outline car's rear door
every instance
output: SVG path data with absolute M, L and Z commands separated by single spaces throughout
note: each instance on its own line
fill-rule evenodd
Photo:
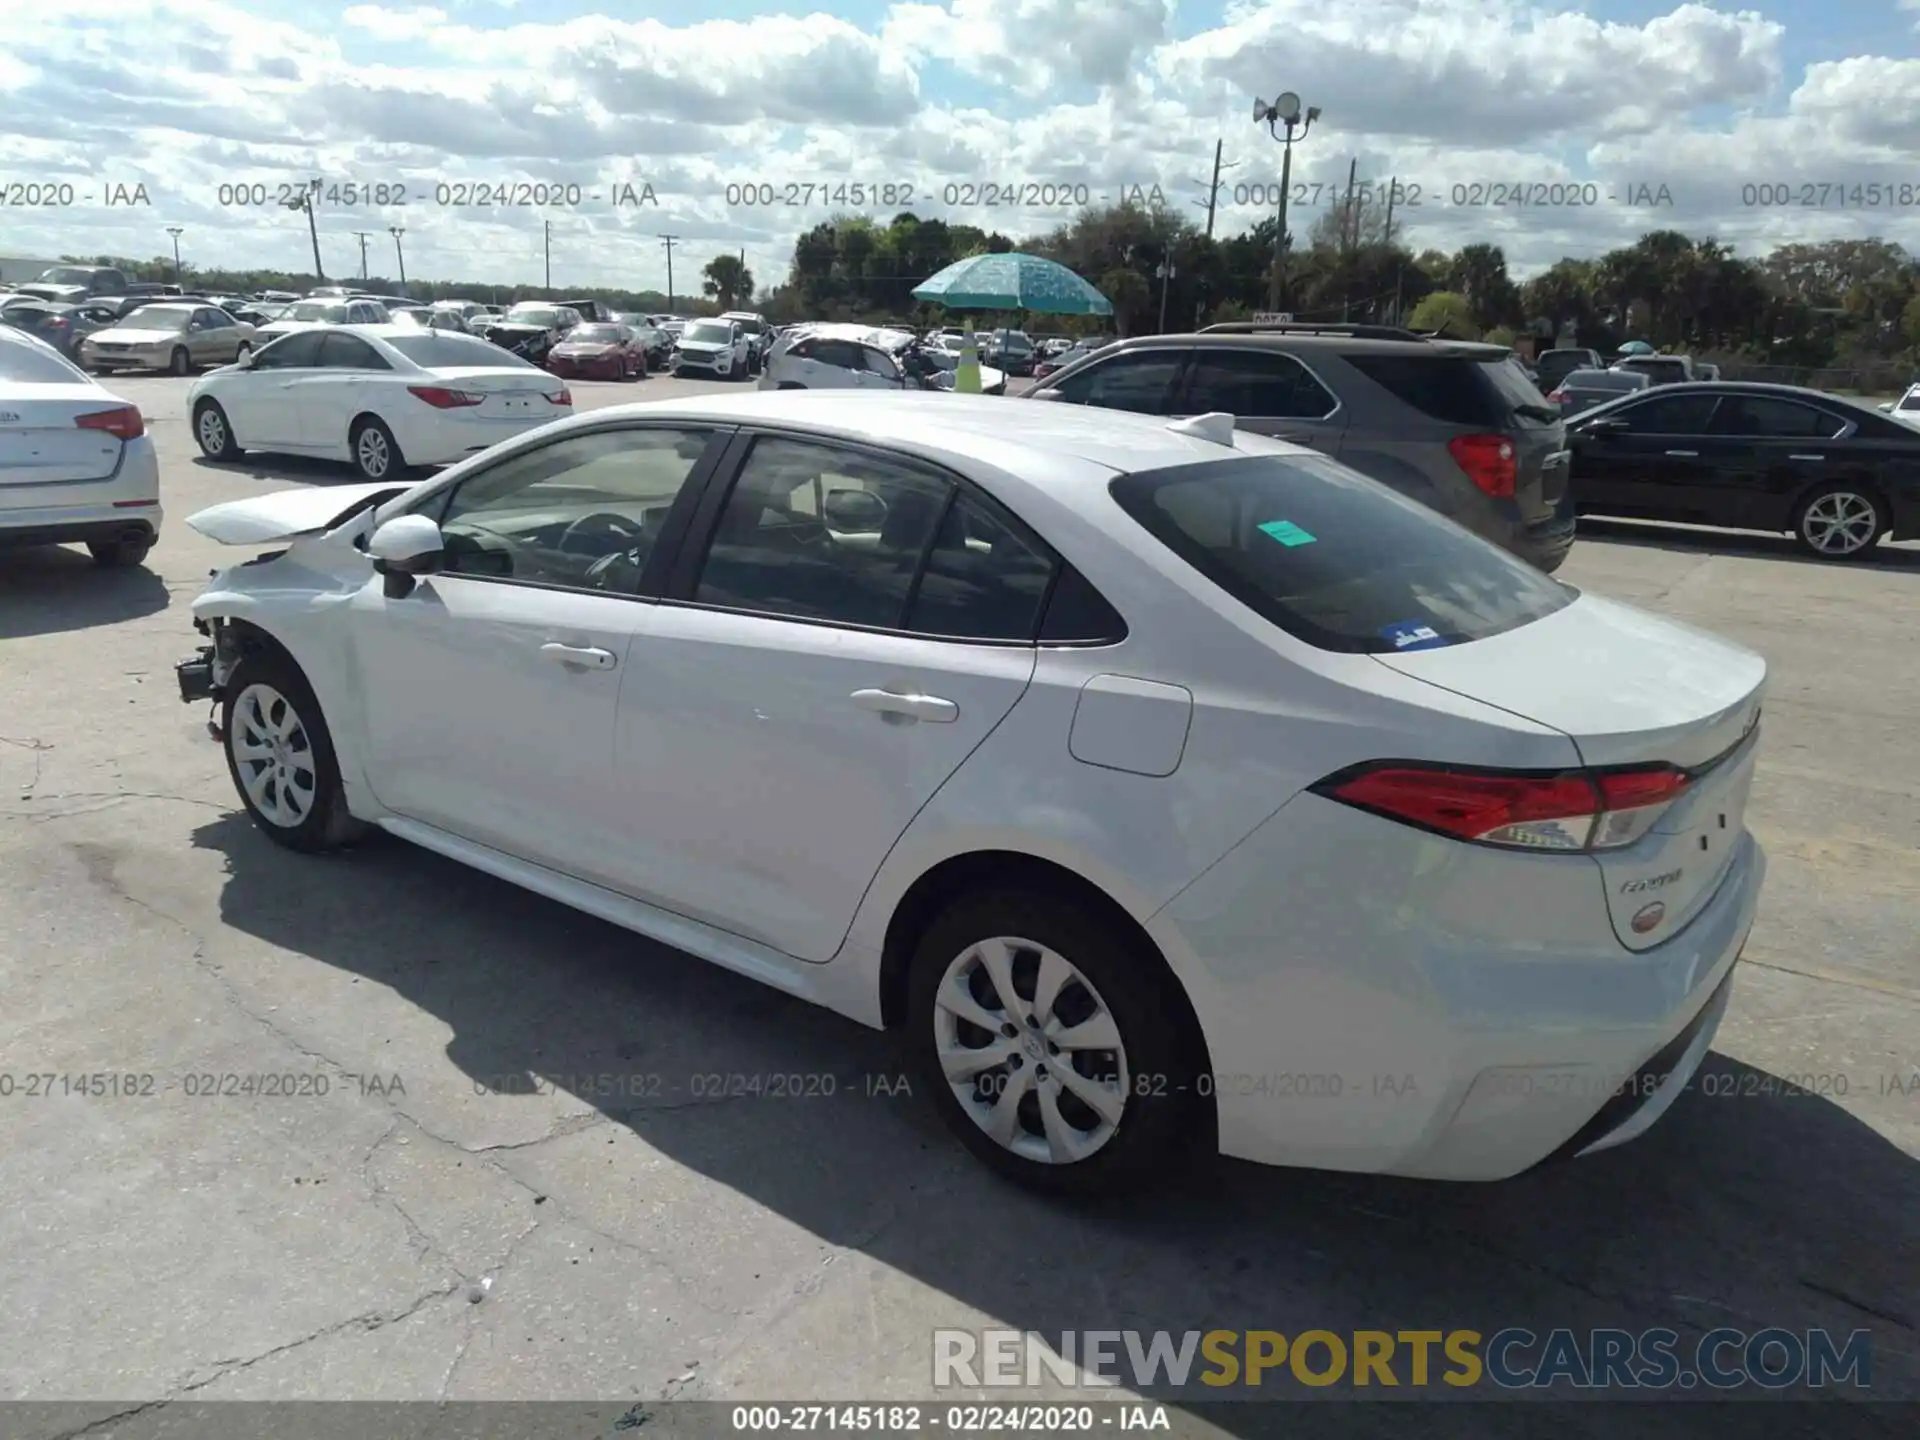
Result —
M 1221 411 L 1233 415 L 1239 428 L 1310 447 L 1330 456 L 1338 456 L 1348 416 L 1332 389 L 1295 356 L 1249 347 L 1200 346 L 1183 373 L 1173 412 L 1182 417 Z
M 887 451 L 764 432 L 736 440 L 731 479 L 715 480 L 665 594 L 632 647 L 633 682 L 621 695 L 614 768 L 634 830 L 622 860 L 634 868 L 624 887 L 658 905 L 812 962 L 827 962 L 840 947 L 865 890 L 911 819 L 1012 709 L 1034 673 L 1036 625 L 1054 562 L 1040 545 L 952 474 Z M 863 490 L 876 530 L 854 534 L 828 524 L 828 494 Z
M 1845 460 L 1832 443 L 1849 424 L 1842 417 L 1809 403 L 1783 397 L 1749 393 L 1729 395 L 1715 411 L 1702 451 L 1705 463 L 1695 495 L 1704 517 L 1726 526 L 1774 530 L 1790 528 L 1794 503 L 1809 487 L 1842 474 Z

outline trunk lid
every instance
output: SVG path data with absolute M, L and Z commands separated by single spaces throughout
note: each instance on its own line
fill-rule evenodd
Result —
M 69 383 L 14 385 L 0 401 L 0 508 L 21 509 L 46 502 L 34 499 L 33 490 L 40 485 L 102 480 L 112 475 L 120 464 L 124 441 L 107 431 L 78 427 L 78 416 L 126 407 L 128 403 L 87 382 Z
M 557 405 L 547 397 L 565 392 L 565 382 L 543 371 L 522 367 L 474 367 L 435 367 L 431 372 L 433 382 L 455 389 L 487 396 L 484 403 L 465 412 L 489 419 L 529 416 L 544 419 L 560 418 L 573 413 L 570 406 Z
M 1744 816 L 1753 776 L 1767 663 L 1754 652 L 1690 626 L 1587 594 L 1552 615 L 1486 640 L 1374 657 L 1396 671 L 1558 729 L 1573 741 L 1588 766 L 1598 768 L 1666 763 L 1690 772 L 1689 785 L 1646 834 L 1629 846 L 1595 854 L 1616 933 L 1627 949 L 1644 950 L 1674 937 L 1718 890 L 1746 835 Z

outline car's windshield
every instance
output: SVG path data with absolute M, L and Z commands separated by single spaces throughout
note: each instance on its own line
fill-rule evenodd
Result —
M 568 339 L 574 342 L 581 342 L 605 344 L 617 343 L 620 338 L 619 326 L 611 324 L 600 324 L 596 323 L 577 326 Z
M 560 310 L 553 307 L 535 305 L 523 306 L 517 305 L 507 312 L 507 320 L 514 323 L 551 327 L 559 325 L 563 318 Z
M 683 338 L 700 342 L 717 343 L 726 343 L 733 337 L 730 325 L 713 322 L 696 322 L 686 327 Z
M 348 315 L 348 307 L 342 302 L 310 301 L 294 304 L 281 318 L 299 321 L 344 323 Z
M 1519 627 L 1568 605 L 1573 591 L 1426 507 L 1324 456 L 1247 456 L 1121 476 L 1110 488 L 1122 508 L 1165 546 L 1234 598 L 1288 633 L 1318 648 L 1349 653 L 1393 653 L 1408 646 L 1468 643 Z
M 119 324 L 124 328 L 143 329 L 163 331 L 179 331 L 185 328 L 193 313 L 190 308 L 157 304 L 138 307 L 127 315 Z
M 453 333 L 425 330 L 416 335 L 391 335 L 382 337 L 389 346 L 414 363 L 428 369 L 491 367 L 535 370 L 539 368 L 501 348 L 481 340 Z
M 66 266 L 57 266 L 45 270 L 38 278 L 40 282 L 53 284 L 72 285 L 85 285 L 91 282 L 94 272 L 86 268 Z
M 760 320 L 744 317 L 734 316 L 729 318 L 734 323 L 739 325 L 742 330 L 750 334 L 756 334 L 763 333 L 766 327 Z

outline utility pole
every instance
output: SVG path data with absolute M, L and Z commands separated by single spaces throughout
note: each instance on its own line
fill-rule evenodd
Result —
M 1215 227 L 1218 191 L 1222 183 L 1221 174 L 1223 169 L 1236 168 L 1239 162 L 1228 162 L 1223 165 L 1222 157 L 1224 140 L 1217 138 L 1211 180 L 1207 186 L 1207 200 L 1191 202 L 1207 211 L 1206 234 L 1207 239 L 1212 240 Z
M 324 182 L 318 178 L 313 178 L 304 192 L 289 199 L 285 203 L 287 208 L 297 211 L 305 211 L 308 220 L 316 280 L 324 283 L 325 277 L 317 236 L 316 201 Z
M 551 298 L 552 285 L 551 278 L 551 246 L 552 222 L 548 220 L 544 222 L 545 282 L 546 298 Z
M 1343 321 L 1351 318 L 1352 296 L 1352 277 L 1351 262 L 1358 249 L 1360 217 L 1355 208 L 1355 190 L 1357 175 L 1357 157 L 1350 157 L 1349 179 L 1346 192 L 1343 225 L 1343 241 L 1346 252 L 1345 259 L 1349 262 L 1343 278 Z
M 680 236 L 669 234 L 660 234 L 656 237 L 663 243 L 666 255 L 668 290 L 667 295 L 669 313 L 674 309 L 673 253 L 674 248 L 681 240 Z
M 368 242 L 372 232 L 352 232 L 359 243 L 360 249 L 363 281 L 367 281 L 369 277 L 368 259 Z
M 183 232 L 183 227 L 177 226 L 169 226 L 165 229 L 172 239 L 174 254 L 174 281 L 177 285 L 182 279 L 182 267 L 180 255 L 180 237 Z
M 406 276 L 401 238 L 405 232 L 404 227 L 393 226 L 388 229 L 394 239 L 396 247 L 396 256 L 399 272 L 399 283 L 404 294 L 406 283 Z

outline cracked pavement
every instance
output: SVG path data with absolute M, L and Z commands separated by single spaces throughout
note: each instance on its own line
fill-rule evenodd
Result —
M 191 510 L 286 483 L 338 483 L 345 473 L 290 461 L 217 468 L 195 461 L 176 380 L 115 382 L 147 412 L 162 455 L 167 529 L 145 572 L 97 572 L 77 550 L 0 556 L 0 1070 L 15 1080 L 0 1106 L 0 1370 L 7 1400 L 91 1402 L 94 1434 L 119 1414 L 206 1400 L 930 1399 L 932 1329 L 1476 1328 L 1870 1329 L 1876 1394 L 1920 1398 L 1920 943 L 1920 796 L 1911 721 L 1920 708 L 1920 550 L 1898 546 L 1873 568 L 1807 564 L 1782 541 L 1596 524 L 1563 577 L 1733 635 L 1768 655 L 1775 673 L 1752 820 L 1774 859 L 1768 891 L 1704 1092 L 1690 1095 L 1641 1142 L 1499 1186 L 1474 1187 L 1228 1166 L 1147 1201 L 1077 1210 L 1009 1191 L 959 1152 L 921 1100 L 900 1092 L 889 1039 L 390 839 L 322 860 L 282 853 L 249 830 L 199 708 L 179 704 L 170 667 L 195 644 L 185 607 L 209 568 L 237 557 L 185 529 Z M 25 1076 L 113 1075 L 131 1094 L 27 1096 Z M 728 1093 L 730 1076 L 801 1076 L 803 1097 Z M 1559 1411 L 1561 1435 L 1615 1434 L 1617 1410 Z M 576 388 L 584 405 L 668 393 L 678 381 Z M 1357 1436 L 1398 1426 L 1380 1407 L 1344 1406 L 1333 1419 Z M 261 1086 L 219 1094 L 225 1076 L 283 1077 Z M 1492 1414 L 1476 1433 L 1503 1434 L 1522 1422 Z

